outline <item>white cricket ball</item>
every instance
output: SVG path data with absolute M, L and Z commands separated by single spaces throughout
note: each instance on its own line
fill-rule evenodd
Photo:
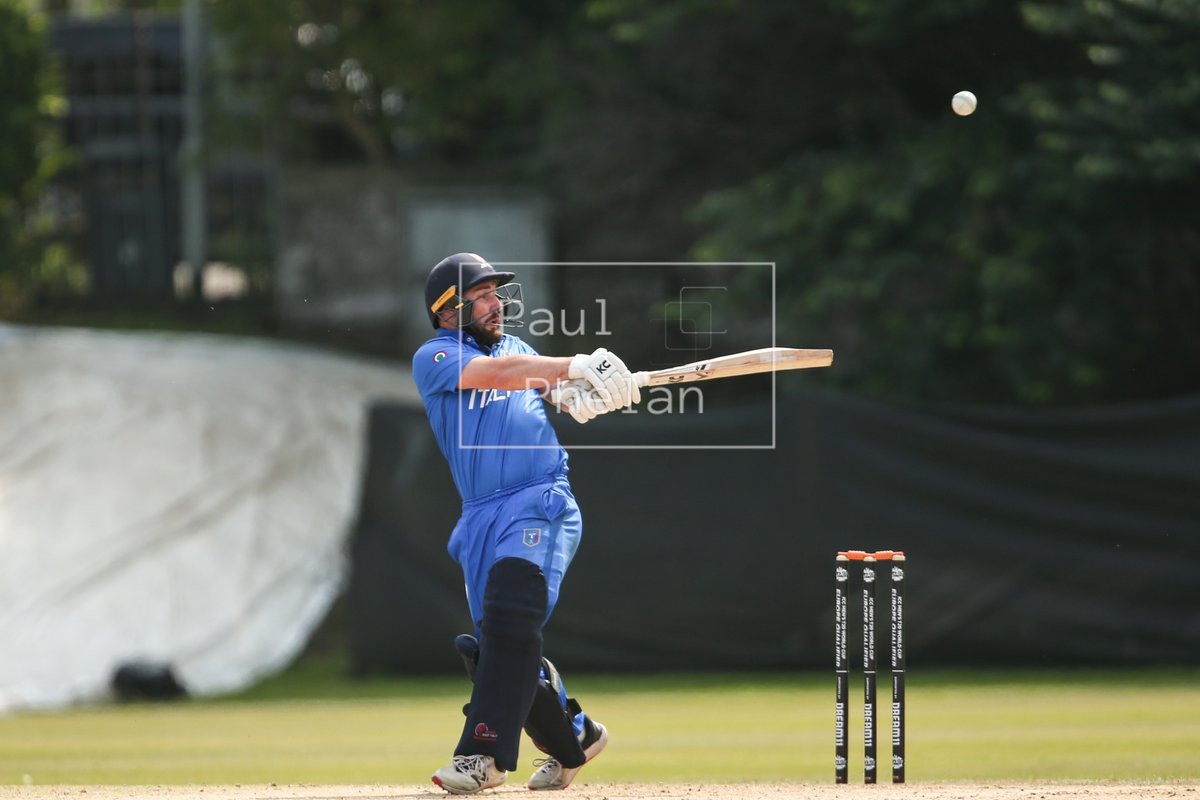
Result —
M 963 90 L 957 93 L 953 96 L 951 104 L 953 111 L 960 116 L 966 116 L 971 114 L 975 111 L 977 104 L 976 96 L 972 92 Z

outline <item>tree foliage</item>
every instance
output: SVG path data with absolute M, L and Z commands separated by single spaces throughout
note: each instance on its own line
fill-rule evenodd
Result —
M 463 165 L 538 181 L 554 196 L 560 256 L 569 259 L 711 259 L 775 261 L 779 270 L 779 340 L 840 351 L 830 380 L 871 395 L 917 400 L 1060 405 L 1165 396 L 1200 389 L 1200 7 L 1188 0 L 1090 0 L 1069 4 L 991 0 L 578 0 L 572 1 L 262 0 L 253 4 L 217 2 L 213 9 L 234 74 L 252 77 L 264 107 L 291 127 L 293 154 L 358 158 L 380 163 Z M 953 117 L 948 100 L 960 88 L 975 91 L 981 106 L 972 117 Z
M 357 159 L 379 164 L 395 162 L 414 155 L 477 160 L 513 150 L 513 143 L 526 148 L 521 120 L 538 116 L 537 53 L 568 6 L 548 0 L 538 2 L 449 0 L 433 3 L 402 0 L 257 0 L 252 4 L 222 0 L 209 6 L 218 37 L 220 70 L 233 92 L 261 104 L 273 120 L 287 121 L 280 129 L 292 158 Z
M 39 192 L 55 163 L 54 137 L 46 117 L 54 110 L 55 96 L 50 93 L 50 63 L 40 22 L 22 3 L 0 0 L 0 143 L 0 245 L 0 315 L 6 315 L 20 306 L 38 278 L 36 274 L 43 263 L 35 238 L 33 212 Z
M 699 248 L 705 255 L 770 257 L 788 265 L 784 315 L 802 341 L 831 340 L 843 351 L 838 373 L 847 384 L 876 394 L 931 400 L 1068 404 L 1158 396 L 1200 389 L 1200 236 L 1198 232 L 1200 37 L 1200 5 L 1176 3 L 1115 2 L 1023 7 L 1021 17 L 991 31 L 1022 57 L 994 61 L 988 47 L 962 55 L 961 66 L 976 78 L 945 87 L 936 99 L 947 103 L 953 89 L 972 87 L 981 97 L 980 109 L 972 118 L 954 119 L 945 108 L 922 108 L 921 82 L 905 83 L 903 68 L 888 68 L 884 93 L 904 98 L 909 122 L 868 146 L 799 152 L 741 187 L 707 197 L 698 217 L 711 226 Z M 978 5 L 963 9 L 954 28 L 983 32 Z

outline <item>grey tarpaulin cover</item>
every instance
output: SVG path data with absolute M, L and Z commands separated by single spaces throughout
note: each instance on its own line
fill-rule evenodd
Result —
M 138 660 L 169 664 L 186 689 L 199 695 L 236 689 L 287 663 L 301 649 L 344 585 L 344 547 L 357 500 L 367 406 L 373 400 L 412 397 L 411 380 L 392 368 L 299 347 L 213 336 L 103 332 L 0 326 L 0 710 L 58 705 L 103 696 L 115 667 Z

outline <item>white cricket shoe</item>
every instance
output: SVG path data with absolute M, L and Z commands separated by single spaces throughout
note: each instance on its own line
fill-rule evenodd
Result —
M 484 755 L 456 755 L 448 766 L 439 769 L 432 775 L 432 782 L 452 794 L 473 794 L 489 788 L 493 788 L 504 783 L 508 773 L 497 768 L 493 757 Z
M 551 756 L 546 758 L 535 760 L 534 764 L 538 767 L 529 780 L 528 785 L 529 790 L 560 790 L 568 787 L 582 767 L 567 768 Z M 589 729 L 582 744 L 586 759 L 584 764 L 588 763 L 605 748 L 608 740 L 607 731 L 604 726 L 589 719 Z

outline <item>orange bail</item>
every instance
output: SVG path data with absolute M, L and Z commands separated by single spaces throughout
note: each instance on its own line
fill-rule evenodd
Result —
M 845 555 L 851 560 L 861 560 L 867 557 L 869 554 L 861 550 L 852 550 L 846 551 Z

